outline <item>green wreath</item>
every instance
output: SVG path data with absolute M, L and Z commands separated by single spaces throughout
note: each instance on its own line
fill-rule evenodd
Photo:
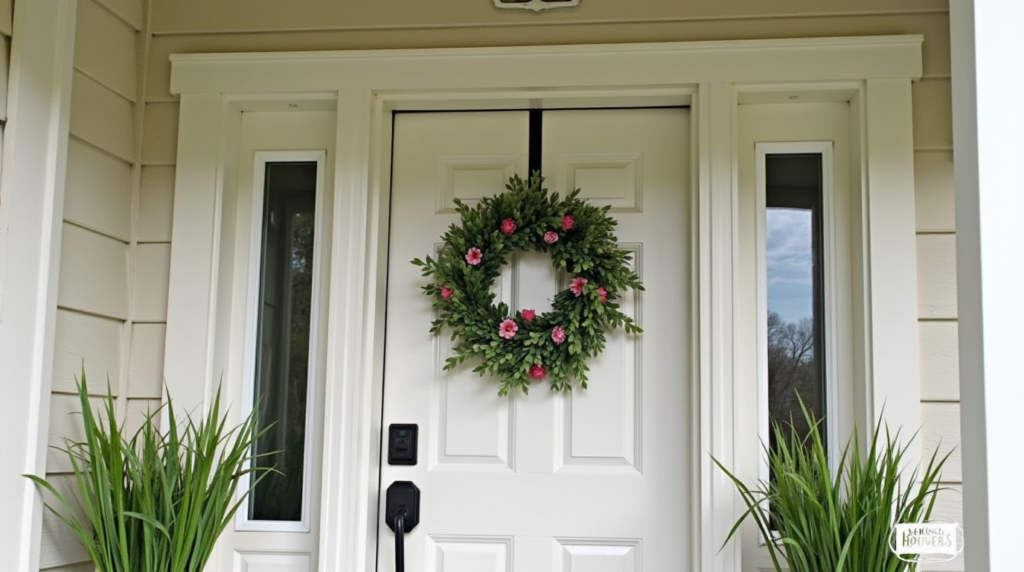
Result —
M 506 395 L 516 387 L 527 393 L 531 382 L 547 377 L 553 391 L 570 391 L 574 379 L 585 389 L 587 385 L 587 358 L 595 357 L 605 348 L 605 329 L 623 327 L 630 335 L 643 331 L 615 303 L 626 289 L 644 290 L 638 276 L 629 268 L 630 254 L 618 248 L 613 230 L 617 223 L 607 215 L 609 207 L 597 208 L 578 198 L 579 188 L 562 199 L 542 188 L 540 173 L 534 173 L 527 184 L 519 176 L 511 177 L 503 194 L 485 198 L 472 208 L 455 199 L 462 225 L 451 224 L 435 257 L 412 260 L 431 281 L 422 288 L 431 299 L 437 316 L 429 331 L 438 335 L 446 326 L 452 330 L 453 353 L 443 368 L 448 371 L 473 358 L 481 359 L 473 371 L 481 375 L 491 374 L 500 380 L 499 396 Z M 550 253 L 553 266 L 571 276 L 568 287 L 555 295 L 551 311 L 541 314 L 526 308 L 511 314 L 506 303 L 495 304 L 491 288 L 511 253 L 519 249 Z

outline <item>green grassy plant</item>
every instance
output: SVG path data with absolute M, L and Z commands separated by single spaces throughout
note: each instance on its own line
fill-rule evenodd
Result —
M 139 431 L 127 436 L 116 421 L 114 400 L 109 392 L 100 411 L 92 411 L 84 371 L 77 385 L 85 440 L 81 442 L 66 441 L 62 449 L 70 460 L 77 492 L 70 500 L 44 479 L 34 475 L 25 475 L 50 494 L 55 501 L 45 505 L 77 534 L 98 572 L 201 572 L 220 534 L 230 522 L 251 488 L 237 496 L 239 482 L 247 482 L 249 473 L 261 472 L 256 480 L 263 477 L 267 469 L 249 468 L 253 443 L 260 435 L 254 413 L 231 430 L 222 416 L 219 389 L 206 416 L 197 422 L 187 416 L 181 421 L 168 398 L 162 407 L 147 414 Z M 159 415 L 166 411 L 167 431 L 159 431 Z
M 765 543 L 776 571 L 807 572 L 910 572 L 916 565 L 900 560 L 889 548 L 889 537 L 894 523 L 922 522 L 930 517 L 935 501 L 941 469 L 949 454 L 940 458 L 934 453 L 922 472 L 915 468 L 905 475 L 908 446 L 899 444 L 899 431 L 894 435 L 879 422 L 875 427 L 868 450 L 864 451 L 856 432 L 844 448 L 834 474 L 830 469 L 819 425 L 801 401 L 801 409 L 810 429 L 804 436 L 788 427 L 773 422 L 774 448 L 762 445 L 774 478 L 767 482 L 759 480 L 753 488 L 745 484 L 717 460 L 712 459 L 732 480 L 747 508 L 732 528 L 725 542 L 729 542 L 747 518 L 752 518 L 764 539 L 775 539 Z

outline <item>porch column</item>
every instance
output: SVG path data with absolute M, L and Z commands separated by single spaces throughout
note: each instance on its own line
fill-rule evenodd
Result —
M 954 0 L 950 2 L 951 23 L 958 288 L 965 565 L 969 571 L 1008 570 L 1019 568 L 1019 521 L 1023 503 L 1019 483 L 1024 470 L 1019 434 L 1021 410 L 1024 405 L 1024 369 L 1020 358 L 1024 334 L 1024 256 L 1021 252 L 1021 218 L 1024 213 L 1024 177 L 1019 166 L 1024 153 L 1024 118 L 1019 97 L 1024 90 L 1024 79 L 1012 64 L 1024 53 L 1024 4 L 1017 0 Z
M 0 414 L 8 431 L 0 442 L 0 562 L 0 570 L 29 571 L 38 569 L 42 504 L 34 486 L 21 474 L 44 474 L 47 441 L 59 264 L 77 0 L 28 0 L 15 3 L 8 109 L 9 122 L 5 133 L 0 180 L 0 367 L 3 373 Z

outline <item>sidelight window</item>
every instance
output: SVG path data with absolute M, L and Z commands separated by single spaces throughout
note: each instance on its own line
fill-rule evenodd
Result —
M 303 528 L 308 527 L 312 414 L 312 401 L 315 382 L 316 313 L 317 275 L 317 190 L 323 173 L 319 160 L 270 160 L 275 154 L 289 157 L 303 153 L 257 154 L 257 189 L 262 175 L 262 196 L 256 198 L 260 235 L 256 303 L 252 313 L 256 316 L 255 330 L 250 333 L 250 405 L 259 407 L 259 429 L 265 432 L 253 448 L 253 465 L 274 468 L 253 489 L 244 512 L 250 529 L 262 522 L 276 529 L 290 528 L 287 523 Z
M 805 435 L 808 429 L 800 405 L 801 400 L 815 418 L 824 420 L 820 426 L 826 446 L 836 429 L 830 417 L 830 400 L 834 398 L 834 375 L 830 375 L 830 324 L 827 247 L 829 186 L 831 163 L 831 143 L 774 143 L 758 144 L 760 235 L 760 348 L 761 434 L 763 441 L 774 447 L 774 436 L 769 426 L 776 422 Z

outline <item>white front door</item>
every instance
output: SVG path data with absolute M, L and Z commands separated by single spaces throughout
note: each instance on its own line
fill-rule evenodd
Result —
M 421 522 L 405 538 L 405 569 L 409 572 L 534 572 L 663 571 L 684 569 L 691 558 L 691 466 L 697 454 L 692 445 L 690 339 L 692 313 L 690 200 L 689 109 L 680 108 L 544 111 L 541 143 L 546 187 L 561 194 L 582 187 L 582 196 L 599 205 L 611 204 L 620 246 L 629 251 L 647 290 L 624 298 L 621 307 L 645 329 L 640 336 L 611 332 L 605 352 L 591 363 L 589 389 L 554 395 L 539 381 L 528 395 L 497 396 L 498 383 L 471 373 L 472 365 L 450 372 L 441 370 L 450 348 L 449 334 L 430 336 L 431 302 L 420 290 L 425 280 L 409 261 L 432 253 L 448 225 L 459 222 L 451 199 L 471 200 L 500 193 L 511 174 L 526 176 L 530 137 L 528 112 L 407 113 L 395 116 L 388 275 L 378 571 L 395 571 L 394 534 L 385 526 L 384 492 L 393 481 L 413 481 L 421 492 Z M 548 310 L 561 281 L 545 255 L 522 253 L 511 260 L 495 289 L 511 309 Z M 419 426 L 419 460 L 415 466 L 387 465 L 387 426 L 409 423 Z

